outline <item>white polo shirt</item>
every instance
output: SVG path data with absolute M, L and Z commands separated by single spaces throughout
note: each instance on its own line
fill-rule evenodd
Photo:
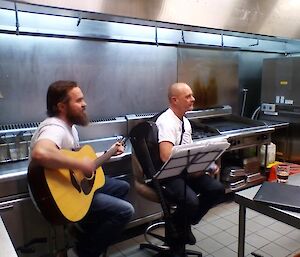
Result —
M 158 141 L 159 143 L 165 141 L 171 142 L 174 145 L 179 145 L 180 143 L 182 132 L 182 122 L 184 122 L 184 131 L 181 144 L 188 144 L 193 142 L 191 134 L 192 134 L 192 130 L 191 125 L 189 121 L 186 117 L 183 117 L 183 121 L 180 120 L 170 108 L 160 115 L 156 121 L 156 124 L 158 128 Z

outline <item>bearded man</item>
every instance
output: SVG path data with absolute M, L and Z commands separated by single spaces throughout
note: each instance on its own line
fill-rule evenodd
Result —
M 79 139 L 77 131 L 74 125 L 86 126 L 88 122 L 86 111 L 87 105 L 80 87 L 73 81 L 56 81 L 49 86 L 47 94 L 47 113 L 48 117 L 41 123 L 32 138 L 30 148 L 30 159 L 32 164 L 41 166 L 45 168 L 55 170 L 61 168 L 79 170 L 84 173 L 89 178 L 96 169 L 95 162 L 89 158 L 79 159 L 69 156 L 63 154 L 60 150 L 63 149 L 73 150 L 79 148 Z M 134 212 L 132 205 L 125 200 L 129 190 L 129 185 L 126 181 L 119 180 L 106 176 L 104 186 L 96 191 L 87 215 L 77 224 L 81 232 L 77 241 L 75 247 L 59 255 L 62 256 L 98 257 L 116 238 L 125 226 L 130 220 Z M 122 144 L 118 142 L 111 147 L 117 148 L 116 155 L 120 154 L 124 152 L 124 148 Z

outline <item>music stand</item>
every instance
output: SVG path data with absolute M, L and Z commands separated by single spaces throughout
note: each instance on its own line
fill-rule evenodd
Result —
M 204 171 L 208 168 L 210 164 L 217 160 L 230 145 L 227 141 L 226 137 L 222 136 L 205 139 L 191 144 L 178 145 L 173 147 L 170 157 L 164 164 L 161 168 L 154 176 L 158 180 L 180 175 L 184 169 L 187 173 L 191 173 L 199 171 Z
M 187 177 L 188 173 L 192 173 L 198 171 L 203 171 L 207 169 L 211 163 L 215 162 L 223 153 L 230 145 L 227 141 L 226 136 L 218 136 L 199 141 L 195 143 L 191 144 L 178 145 L 173 147 L 170 158 L 165 163 L 161 168 L 153 177 L 152 181 L 156 183 L 160 180 L 169 178 L 177 176 L 183 176 L 184 182 L 184 206 L 186 203 L 186 193 Z M 185 245 L 183 245 L 180 251 L 184 257 L 185 255 Z M 187 235 L 185 230 L 184 237 L 188 236 Z M 186 216 L 185 218 L 185 224 L 187 224 Z

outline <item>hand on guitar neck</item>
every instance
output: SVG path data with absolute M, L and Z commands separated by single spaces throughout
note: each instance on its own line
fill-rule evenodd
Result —
M 97 159 L 93 160 L 92 163 L 93 167 L 87 166 L 89 168 L 87 170 L 83 169 L 81 170 L 87 177 L 91 177 L 96 169 L 108 160 L 113 156 L 119 155 L 123 153 L 125 149 L 125 143 L 126 139 L 125 137 L 123 138 L 112 145 L 108 150 L 103 153 L 97 154 Z M 87 165 L 90 165 L 91 164 L 91 160 L 89 158 L 84 158 L 83 161 L 84 163 L 85 161 Z

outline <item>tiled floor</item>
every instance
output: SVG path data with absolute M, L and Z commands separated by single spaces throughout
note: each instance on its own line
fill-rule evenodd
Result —
M 212 209 L 208 213 L 199 224 L 193 227 L 193 232 L 197 239 L 196 245 L 192 246 L 187 246 L 188 249 L 194 249 L 199 250 L 203 253 L 203 257 L 232 257 L 237 256 L 238 238 L 238 214 L 239 206 L 234 202 L 229 202 L 223 203 Z M 247 208 L 246 213 L 247 220 L 246 223 L 246 233 L 245 256 L 251 257 L 253 252 L 265 257 L 293 257 L 300 252 L 300 230 L 294 228 L 290 226 L 258 213 Z M 144 241 L 143 235 L 138 236 L 116 244 L 110 247 L 108 254 L 109 257 L 122 257 L 126 256 L 137 257 L 148 257 L 153 256 L 155 252 L 148 250 L 139 250 L 139 243 Z

